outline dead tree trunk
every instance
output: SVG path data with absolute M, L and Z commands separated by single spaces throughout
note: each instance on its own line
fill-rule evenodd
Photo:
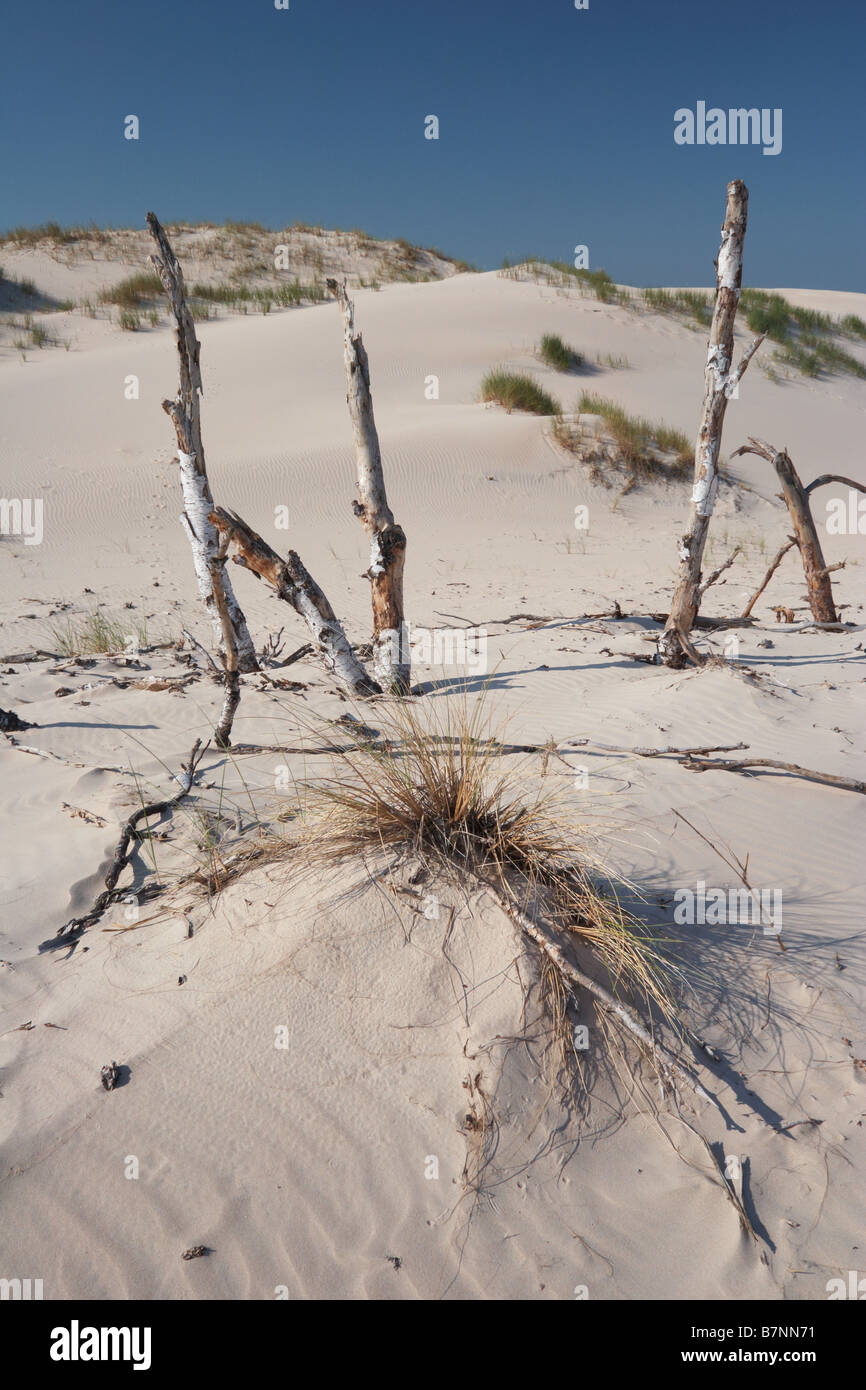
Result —
M 782 491 L 792 522 L 805 573 L 810 609 L 816 622 L 835 623 L 839 621 L 833 596 L 830 575 L 825 563 L 819 538 L 810 507 L 807 490 L 803 485 L 786 451 L 778 451 L 765 442 L 750 437 L 749 443 L 736 451 L 734 456 L 745 453 L 753 453 L 772 463 L 780 480 Z
M 681 540 L 679 579 L 664 632 L 659 641 L 659 654 L 666 665 L 679 668 L 688 660 L 681 634 L 689 634 L 699 611 L 701 595 L 701 570 L 703 553 L 718 486 L 718 464 L 726 405 L 764 336 L 756 339 L 741 360 L 739 366 L 732 372 L 735 322 L 741 287 L 743 246 L 747 223 L 748 191 L 743 181 L 735 180 L 728 185 L 726 211 L 718 260 L 716 297 L 708 342 L 704 400 L 695 451 L 694 480 L 688 530 Z
M 217 532 L 207 516 L 214 504 L 208 481 L 201 433 L 200 396 L 203 391 L 199 359 L 200 349 L 193 319 L 186 300 L 183 272 L 174 254 L 165 232 L 155 215 L 148 211 L 146 221 L 160 254 L 151 257 L 167 294 L 175 320 L 180 372 L 178 393 L 175 401 L 165 400 L 162 407 L 173 421 L 177 438 L 184 509 L 181 519 L 190 541 L 199 591 L 212 620 L 215 639 L 226 656 L 222 622 L 213 587 L 213 565 L 219 549 Z M 258 667 L 254 646 L 242 611 L 234 595 L 229 579 L 225 574 L 224 581 L 226 607 L 236 639 L 238 669 L 243 672 L 256 671 Z
M 228 749 L 235 715 L 241 698 L 239 674 L 239 658 L 236 637 L 227 605 L 225 565 L 228 549 L 228 541 L 221 538 L 218 555 L 211 563 L 211 578 L 214 597 L 221 624 L 224 649 L 223 657 L 225 693 L 223 707 L 218 725 L 215 731 L 215 741 L 218 747 Z
M 410 687 L 410 657 L 403 602 L 403 576 L 406 546 L 406 535 L 395 521 L 387 502 L 378 437 L 374 419 L 368 359 L 360 334 L 355 334 L 353 305 L 347 294 L 345 284 L 329 279 L 326 284 L 342 310 L 344 329 L 344 357 L 348 384 L 347 400 L 354 438 L 357 469 L 358 499 L 352 504 L 370 539 L 371 557 L 367 576 L 371 581 L 373 618 L 373 664 L 375 673 L 384 688 L 406 693 Z
M 234 560 L 271 584 L 281 599 L 289 603 L 308 625 L 319 653 L 326 667 L 354 696 L 367 696 L 381 693 L 381 688 L 368 674 L 356 656 L 326 596 L 310 575 L 297 554 L 291 550 L 285 562 L 237 515 L 222 508 L 213 508 L 209 519 L 223 536 L 225 545 L 233 545 L 238 553 Z

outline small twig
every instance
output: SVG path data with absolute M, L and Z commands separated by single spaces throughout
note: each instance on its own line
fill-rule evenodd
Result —
M 192 645 L 202 652 L 213 671 L 221 680 L 223 676 L 223 673 L 215 661 L 210 653 L 187 629 L 183 629 L 183 636 L 187 638 Z
M 767 572 L 763 581 L 760 586 L 752 596 L 742 614 L 742 618 L 748 618 L 757 600 L 767 587 L 773 575 L 784 557 L 792 547 L 797 544 L 796 538 L 791 538 L 780 549 Z
M 699 599 L 702 599 L 707 589 L 717 581 L 723 572 L 731 566 L 736 558 L 742 551 L 742 546 L 738 545 L 724 563 L 712 573 L 705 583 L 700 588 L 698 594 Z
M 104 881 L 105 887 L 95 900 L 89 911 L 82 916 L 71 919 L 58 930 L 54 938 L 40 944 L 39 950 L 54 949 L 58 943 L 56 938 L 63 938 L 64 942 L 76 942 L 86 929 L 97 922 L 107 906 L 124 892 L 116 888 L 118 880 L 131 855 L 138 822 L 151 816 L 160 815 L 173 808 L 189 794 L 200 762 L 209 745 L 196 739 L 186 764 L 182 764 L 183 776 L 176 778 L 180 785 L 180 791 L 171 797 L 142 806 L 132 813 L 124 824 L 109 870 Z

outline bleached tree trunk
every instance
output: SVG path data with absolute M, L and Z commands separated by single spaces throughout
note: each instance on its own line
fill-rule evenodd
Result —
M 816 622 L 835 623 L 839 621 L 835 605 L 829 571 L 825 563 L 818 533 L 811 512 L 808 493 L 820 480 L 806 489 L 803 485 L 791 460 L 786 451 L 778 451 L 764 441 L 750 437 L 748 444 L 735 451 L 735 456 L 744 453 L 754 453 L 772 463 L 780 480 L 782 491 L 792 522 L 804 569 L 810 608 Z
M 285 562 L 236 514 L 222 508 L 214 508 L 210 515 L 211 522 L 222 535 L 226 544 L 234 546 L 237 552 L 236 561 L 270 584 L 281 599 L 289 603 L 308 625 L 317 649 L 326 667 L 354 696 L 367 696 L 381 693 L 381 688 L 368 674 L 356 656 L 325 594 L 310 575 L 297 554 L 291 550 Z
M 228 550 L 228 540 L 223 540 L 219 547 L 218 555 L 211 563 L 211 576 L 213 593 L 221 624 L 224 649 L 223 658 L 225 694 L 220 719 L 214 735 L 217 746 L 225 749 L 229 748 L 234 718 L 241 698 L 239 674 L 239 658 L 236 638 L 227 604 L 225 588 L 225 562 Z
M 342 310 L 344 329 L 344 356 L 347 378 L 347 400 L 353 431 L 357 469 L 358 498 L 353 504 L 355 513 L 362 521 L 371 543 L 371 558 L 367 575 L 371 583 L 373 618 L 373 662 L 375 674 L 384 688 L 406 693 L 410 687 L 410 656 L 403 602 L 403 577 L 407 539 L 388 506 L 370 387 L 369 363 L 361 335 L 354 332 L 354 310 L 344 283 L 329 278 L 327 285 Z
M 159 253 L 150 257 L 168 296 L 175 320 L 180 373 L 179 387 L 176 399 L 163 401 L 163 408 L 172 420 L 176 431 L 184 509 L 180 518 L 189 538 L 199 591 L 212 621 L 215 641 L 226 656 L 222 623 L 213 588 L 213 563 L 217 557 L 219 546 L 217 532 L 207 517 L 214 504 L 208 481 L 201 431 L 200 396 L 203 392 L 199 358 L 200 346 L 186 298 L 183 273 L 164 230 L 154 214 L 148 211 L 146 221 Z M 239 671 L 248 672 L 259 669 L 254 646 L 243 613 L 233 592 L 228 575 L 224 575 L 225 603 L 235 636 Z
M 667 623 L 659 642 L 659 653 L 666 666 L 681 667 L 688 657 L 681 634 L 688 636 L 700 608 L 702 558 L 718 486 L 718 464 L 725 413 L 728 402 L 764 335 L 757 339 L 746 352 L 736 370 L 732 371 L 734 327 L 741 289 L 743 244 L 747 225 L 748 191 L 743 181 L 735 180 L 728 185 L 725 221 L 717 263 L 717 288 L 705 369 L 705 392 L 695 452 L 694 482 L 688 528 L 680 544 L 680 572 Z

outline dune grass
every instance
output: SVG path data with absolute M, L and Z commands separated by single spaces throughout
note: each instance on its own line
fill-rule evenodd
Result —
M 618 403 L 590 392 L 583 392 L 578 403 L 579 414 L 592 414 L 600 416 L 618 446 L 622 461 L 633 475 L 643 477 L 664 474 L 677 477 L 686 477 L 693 467 L 694 450 L 686 434 L 661 422 L 653 422 L 643 417 L 631 416 Z M 673 459 L 664 461 L 654 458 L 654 451 L 674 455 Z
M 561 372 L 568 372 L 576 370 L 583 365 L 584 359 L 582 354 L 562 340 L 557 334 L 544 334 L 538 347 L 538 355 L 545 364 Z
M 764 333 L 779 346 L 778 360 L 813 378 L 841 372 L 866 380 L 866 366 L 852 354 L 847 352 L 834 340 L 838 337 L 866 338 L 866 324 L 854 314 L 838 320 L 823 312 L 794 305 L 776 292 L 745 289 L 741 293 L 740 306 L 748 326 L 754 333 Z
M 700 326 L 708 326 L 712 320 L 713 304 L 712 298 L 699 291 L 677 290 L 646 288 L 640 292 L 647 306 L 660 312 L 678 313 L 694 319 Z
M 613 889 L 598 886 L 603 868 L 585 846 L 581 853 L 582 832 L 558 808 L 558 798 L 543 792 L 528 797 L 526 767 L 503 754 L 504 729 L 495 727 L 482 697 L 470 703 L 466 694 L 433 709 L 409 700 L 395 700 L 377 721 L 384 727 L 351 751 L 335 751 L 330 774 L 305 785 L 305 857 L 321 865 L 384 858 L 393 868 L 402 861 L 421 862 L 431 872 L 444 871 L 486 885 L 520 912 L 541 913 L 568 949 L 569 941 L 582 942 L 603 965 L 614 995 L 629 994 L 672 1021 L 674 1009 L 664 963 L 644 926 L 622 909 Z
M 590 295 L 605 303 L 629 303 L 630 299 L 627 293 L 619 288 L 603 268 L 595 270 L 574 267 L 571 263 L 534 256 L 527 256 L 516 262 L 506 258 L 499 274 L 506 278 L 517 279 L 526 276 L 565 288 L 578 288 L 581 293 Z
M 526 373 L 517 373 L 498 368 L 487 373 L 482 381 L 481 392 L 482 401 L 500 403 L 509 414 L 515 409 L 545 416 L 558 415 L 561 409 L 558 403 Z
M 159 276 L 153 271 L 141 271 L 124 278 L 116 284 L 101 291 L 98 297 L 100 303 L 115 305 L 122 309 L 133 311 L 161 299 L 165 293 Z
M 61 624 L 51 626 L 50 630 L 55 649 L 59 655 L 66 657 L 102 654 L 123 654 L 129 646 L 142 647 L 147 646 L 147 627 L 145 619 L 136 619 L 132 621 L 97 610 L 83 618 L 68 618 Z

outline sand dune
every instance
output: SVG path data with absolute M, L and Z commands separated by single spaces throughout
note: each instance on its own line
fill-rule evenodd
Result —
M 429 919 L 375 889 L 353 896 L 364 873 L 294 877 L 278 862 L 254 869 L 213 899 L 189 885 L 143 906 L 137 928 L 113 908 L 70 957 L 37 948 L 96 895 L 122 819 L 210 732 L 222 694 L 204 678 L 179 693 L 120 688 L 118 678 L 185 673 L 174 651 L 146 652 L 139 671 L 97 659 L 0 662 L 0 704 L 37 726 L 14 738 L 68 761 L 48 760 L 4 743 L 0 911 L 0 1255 L 45 1280 L 46 1297 L 233 1298 L 557 1298 L 723 1298 L 824 1299 L 826 1280 L 857 1267 L 856 1176 L 864 1161 L 864 890 L 855 866 L 862 797 L 773 773 L 747 778 L 586 748 L 570 760 L 589 772 L 585 787 L 559 762 L 547 774 L 614 872 L 636 884 L 640 914 L 678 942 L 694 1025 L 747 1080 L 741 1092 L 723 1067 L 709 1087 L 720 1099 L 679 1119 L 626 1096 L 630 1068 L 591 1050 L 583 1114 L 560 1107 L 540 1067 L 540 1007 L 536 965 L 501 912 L 457 883 L 438 885 L 438 916 Z M 489 632 L 489 708 L 519 743 L 583 738 L 626 747 L 747 743 L 755 754 L 864 779 L 862 633 L 785 632 L 770 609 L 784 603 L 805 617 L 800 562 L 788 554 L 727 667 L 676 673 L 630 660 L 670 598 L 690 485 L 605 486 L 554 443 L 549 421 L 478 404 L 481 376 L 496 363 L 532 371 L 569 412 L 584 388 L 694 435 L 700 401 L 706 335 L 681 321 L 490 273 L 356 291 L 356 315 L 368 349 L 390 501 L 408 536 L 406 608 L 418 627 L 479 625 Z M 51 629 L 101 606 L 124 622 L 147 621 L 148 641 L 209 636 L 183 535 L 173 435 L 159 403 L 176 389 L 174 343 L 164 327 L 130 334 L 70 314 L 70 348 L 0 359 L 0 440 L 4 496 L 44 498 L 44 542 L 0 541 L 2 656 L 54 645 Z M 297 549 L 358 642 L 369 636 L 366 541 L 351 511 L 354 472 L 337 311 L 329 304 L 262 316 L 225 316 L 201 324 L 204 436 L 214 497 L 242 514 L 277 550 Z M 725 451 L 755 434 L 788 448 L 804 479 L 830 471 L 864 482 L 861 382 L 847 376 L 774 382 L 753 365 L 727 415 Z M 708 616 L 740 612 L 790 528 L 770 466 L 749 455 L 733 461 L 712 522 L 710 562 L 745 551 L 703 605 Z M 280 808 L 277 753 L 231 759 L 209 750 L 202 792 L 154 846 L 160 876 L 176 880 L 207 852 L 196 808 L 230 819 L 224 853 Z M 784 890 L 783 944 L 743 926 L 673 928 L 674 890 L 738 880 L 676 810 L 722 851 L 748 859 L 753 883 Z M 338 718 L 348 708 L 310 657 L 281 673 L 306 689 L 278 693 L 247 677 L 236 737 L 297 746 L 311 720 Z M 500 1126 L 480 1191 L 466 1190 L 468 1080 L 478 1075 Z M 284 626 L 290 651 L 307 636 L 295 614 L 240 570 L 232 578 L 257 641 Z M 827 564 L 848 559 L 836 585 L 848 622 L 862 622 L 864 539 L 826 535 Z M 746 1235 L 695 1130 L 740 1160 L 756 1238 Z M 69 295 L 95 289 L 87 264 L 50 268 L 31 252 L 30 272 L 46 292 Z M 534 356 L 542 333 L 555 332 L 587 354 L 584 374 L 556 374 Z M 836 315 L 866 313 L 866 296 L 784 290 L 790 301 Z M 129 1069 L 125 1085 L 104 1093 L 99 1069 L 112 1058 Z M 198 1243 L 214 1253 L 185 1264 L 180 1252 Z M 310 759 L 286 755 L 293 778 L 303 778 Z M 586 619 L 619 604 L 631 620 Z M 574 530 L 576 505 L 589 506 L 589 530 Z M 526 788 L 540 779 L 540 760 L 527 759 Z M 153 880 L 143 846 L 135 883 Z M 290 531 L 275 528 L 277 506 L 289 507 Z M 102 818 L 104 826 L 73 816 L 63 803 Z M 439 377 L 439 400 L 424 398 L 429 376 Z

